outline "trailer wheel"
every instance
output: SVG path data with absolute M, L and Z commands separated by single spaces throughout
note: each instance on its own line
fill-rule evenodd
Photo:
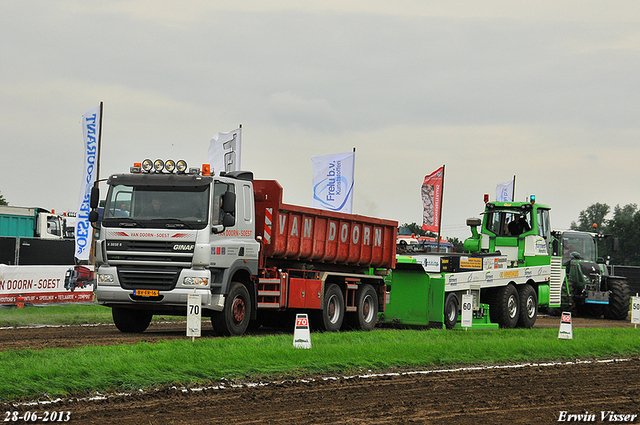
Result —
M 345 318 L 349 328 L 353 329 L 357 329 L 365 331 L 369 331 L 373 330 L 376 324 L 378 313 L 378 296 L 374 288 L 369 284 L 362 284 L 358 289 L 356 293 L 356 313 L 348 313 Z
M 246 287 L 242 284 L 238 282 L 232 282 L 228 296 L 226 297 L 223 311 L 215 313 L 211 318 L 212 325 L 216 334 L 226 336 L 238 336 L 244 334 L 250 322 L 251 308 L 251 302 L 249 293 Z
M 126 333 L 142 333 L 147 329 L 152 319 L 152 314 L 146 311 L 140 310 L 136 310 L 127 308 L 113 307 L 112 310 L 112 315 L 114 323 L 119 331 Z
M 605 310 L 604 314 L 606 319 L 615 320 L 625 320 L 628 314 L 630 305 L 630 289 L 627 281 L 623 279 L 609 279 L 609 286 L 610 292 L 609 304 Z
M 321 319 L 317 322 L 325 331 L 332 332 L 339 331 L 343 323 L 345 315 L 345 306 L 343 294 L 338 285 L 332 283 L 325 292 L 325 296 L 324 305 L 321 311 Z
M 446 297 L 444 307 L 444 322 L 446 329 L 453 329 L 457 323 L 458 315 L 458 308 L 459 306 L 457 296 L 453 293 L 449 293 Z
M 502 328 L 514 328 L 518 322 L 520 306 L 518 292 L 512 283 L 503 287 L 497 288 L 494 301 L 490 306 L 490 315 L 492 322 L 497 323 Z
M 538 300 L 535 289 L 529 284 L 519 286 L 518 290 L 518 294 L 520 302 L 520 312 L 517 326 L 524 328 L 532 328 L 537 318 Z

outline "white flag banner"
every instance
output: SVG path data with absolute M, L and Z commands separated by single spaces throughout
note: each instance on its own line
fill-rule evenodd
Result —
M 348 213 L 352 213 L 353 197 L 355 162 L 355 152 L 312 157 L 313 171 L 313 192 L 312 207 L 327 210 Z
M 227 172 L 234 171 L 240 171 L 241 163 L 241 128 L 228 132 L 219 132 L 211 140 L 208 152 L 209 161 L 212 171 L 215 175 L 219 175 L 223 171 Z
M 508 182 L 503 183 L 499 183 L 496 188 L 496 201 L 501 202 L 513 202 L 513 184 L 514 184 L 513 180 Z
M 76 219 L 75 230 L 75 257 L 79 260 L 89 260 L 93 235 L 93 229 L 89 221 L 90 203 L 90 197 L 91 189 L 96 181 L 97 169 L 97 161 L 100 126 L 100 106 L 87 111 L 82 117 L 83 145 L 84 152 L 83 173 Z

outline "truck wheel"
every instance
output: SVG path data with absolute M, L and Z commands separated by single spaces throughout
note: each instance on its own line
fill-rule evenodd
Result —
M 238 336 L 244 334 L 250 322 L 251 310 L 251 302 L 249 293 L 246 287 L 242 284 L 238 282 L 232 282 L 228 296 L 226 297 L 223 311 L 215 313 L 211 318 L 212 325 L 216 334 L 226 336 Z
M 622 279 L 609 279 L 609 286 L 610 292 L 609 304 L 605 310 L 604 315 L 606 319 L 615 320 L 626 320 L 630 306 L 630 289 L 627 281 Z
M 325 293 L 324 305 L 321 311 L 321 320 L 318 321 L 324 331 L 333 332 L 339 331 L 344 320 L 345 312 L 345 306 L 343 294 L 338 285 L 332 283 L 328 288 Z
M 454 293 L 449 293 L 446 297 L 444 307 L 444 322 L 446 329 L 453 329 L 457 323 L 458 315 L 458 299 Z
M 146 311 L 125 308 L 113 307 L 112 310 L 112 315 L 114 323 L 119 331 L 126 333 L 142 333 L 147 329 L 152 319 L 152 314 Z
M 349 328 L 362 330 L 365 331 L 370 331 L 374 329 L 377 320 L 378 312 L 378 296 L 374 288 L 369 284 L 362 284 L 358 289 L 356 293 L 356 312 L 347 314 L 346 319 Z
M 518 292 L 512 283 L 503 287 L 497 288 L 495 295 L 495 300 L 490 307 L 490 313 L 491 321 L 498 324 L 502 328 L 514 328 L 518 322 L 520 306 Z
M 538 301 L 535 289 L 529 284 L 519 286 L 518 290 L 518 294 L 520 302 L 520 311 L 517 326 L 524 328 L 532 328 L 537 318 Z

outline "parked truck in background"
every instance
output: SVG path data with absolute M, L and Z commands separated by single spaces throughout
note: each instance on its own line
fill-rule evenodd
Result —
M 466 307 L 473 310 L 473 326 L 484 327 L 499 326 L 505 328 L 521 327 L 528 328 L 533 327 L 540 306 L 559 306 L 561 285 L 564 278 L 560 256 L 552 256 L 551 248 L 552 240 L 550 221 L 550 207 L 536 203 L 534 196 L 528 202 L 489 202 L 485 197 L 485 209 L 482 219 L 473 218 L 466 221 L 473 235 L 464 242 L 464 253 L 413 253 L 399 256 L 397 265 L 387 282 L 387 303 L 385 311 L 380 314 L 380 323 L 385 324 L 426 326 L 449 329 L 459 327 L 462 309 Z M 463 306 L 463 297 L 466 293 L 473 295 L 472 306 Z
M 65 237 L 67 226 L 66 218 L 46 209 L 34 207 L 0 206 L 0 263 L 8 265 L 74 265 L 74 241 Z
M 609 271 L 604 259 L 598 256 L 598 242 L 608 237 L 598 233 L 575 231 L 554 231 L 555 241 L 553 247 L 554 255 L 561 256 L 565 275 L 561 291 L 561 297 L 562 311 L 572 311 L 578 315 L 597 318 L 603 316 L 607 319 L 616 320 L 623 320 L 627 318 L 630 307 L 630 289 L 626 277 L 610 275 Z M 615 250 L 617 250 L 617 240 L 613 239 Z
M 26 237 L 46 239 L 62 239 L 64 236 L 65 222 L 64 218 L 52 212 L 42 208 L 11 206 L 0 206 L 0 237 Z
M 213 177 L 205 164 L 202 169 L 190 168 L 182 161 L 145 160 L 131 168 L 130 173 L 112 175 L 107 179 L 108 188 L 96 248 L 96 297 L 99 304 L 111 307 L 114 323 L 122 332 L 142 332 L 147 328 L 154 314 L 186 315 L 188 294 L 201 294 L 202 315 L 210 317 L 216 333 L 223 335 L 242 335 L 251 322 L 267 325 L 279 315 L 298 312 L 309 312 L 313 328 L 336 331 L 346 326 L 367 330 L 375 327 L 378 311 L 384 310 L 385 276 L 395 265 L 395 249 L 398 223 L 393 221 L 284 204 L 282 187 L 275 180 L 254 180 L 251 172 L 232 172 Z M 98 191 L 94 189 L 91 201 L 93 209 L 90 220 L 97 222 Z M 378 270 L 373 275 L 367 272 L 372 268 Z

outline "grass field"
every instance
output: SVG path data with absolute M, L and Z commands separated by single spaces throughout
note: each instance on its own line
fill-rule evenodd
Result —
M 371 332 L 315 333 L 311 337 L 313 348 L 308 350 L 294 348 L 291 334 L 226 338 L 207 338 L 164 341 L 160 342 L 43 350 L 10 350 L 0 352 L 0 401 L 85 394 L 95 391 L 134 390 L 169 385 L 208 385 L 221 379 L 254 381 L 263 379 L 290 378 L 320 374 L 347 374 L 396 369 L 443 367 L 464 364 L 487 364 L 516 362 L 587 359 L 637 355 L 640 351 L 640 339 L 636 328 L 581 328 L 573 330 L 573 340 L 559 340 L 557 329 L 521 329 L 486 331 L 403 330 L 377 329 Z M 99 306 L 88 305 L 6 310 L 0 310 L 0 326 L 35 323 L 85 323 L 110 322 L 110 310 Z

